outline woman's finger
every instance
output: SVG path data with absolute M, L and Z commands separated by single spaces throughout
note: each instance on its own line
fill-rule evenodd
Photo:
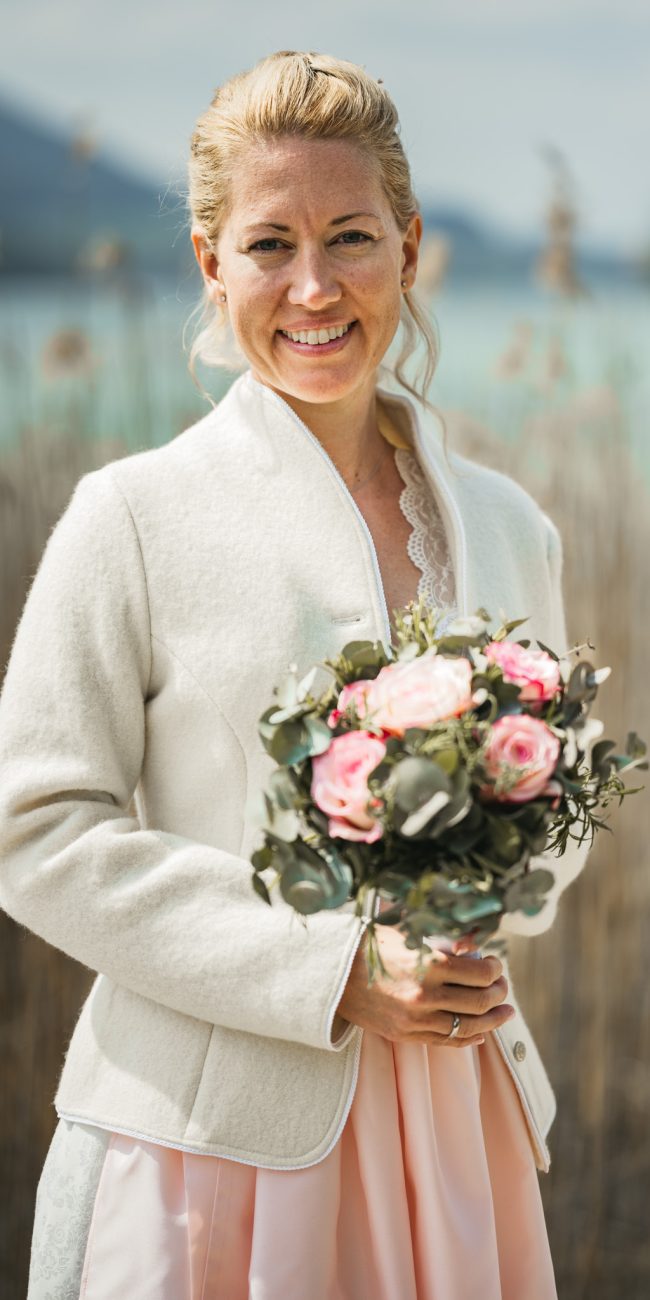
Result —
M 431 958 L 426 961 L 422 981 L 422 988 L 440 985 L 444 983 L 482 987 L 490 985 L 503 974 L 503 966 L 499 958 L 491 954 L 482 957 L 472 958 L 465 956 L 458 956 L 438 950 L 432 950 Z
M 427 1019 L 422 1018 L 419 1023 L 413 1022 L 413 1033 L 418 1034 L 437 1034 L 447 1038 L 454 1026 L 454 1018 L 456 1014 L 461 1021 L 454 1037 L 461 1039 L 467 1039 L 477 1034 L 489 1034 L 513 1018 L 516 1009 L 504 1002 L 503 1006 L 497 1006 L 481 1015 L 473 1015 L 453 1009 L 446 1011 L 434 1011 Z M 411 1031 L 407 1030 L 407 1036 L 411 1035 Z
M 431 1015 L 432 1003 L 437 1011 L 441 1010 L 475 1015 L 483 1015 L 505 1001 L 509 988 L 508 982 L 505 976 L 500 976 L 491 985 L 479 986 L 444 983 L 430 990 L 429 995 L 421 998 L 414 1004 L 413 1010 L 416 1018 L 421 1019 Z

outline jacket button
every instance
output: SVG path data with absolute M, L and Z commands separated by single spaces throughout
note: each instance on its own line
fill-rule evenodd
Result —
M 517 1040 L 514 1045 L 513 1050 L 516 1060 L 520 1062 L 524 1060 L 526 1056 L 526 1044 L 520 1040 Z

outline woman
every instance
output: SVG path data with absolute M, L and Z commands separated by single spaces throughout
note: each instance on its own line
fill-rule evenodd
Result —
M 280 899 L 269 909 L 252 892 L 250 856 L 257 839 L 252 807 L 273 765 L 260 744 L 256 722 L 291 659 L 304 671 L 354 638 L 389 639 L 391 612 L 423 592 L 454 616 L 485 607 L 530 615 L 527 634 L 564 648 L 560 540 L 554 524 L 513 480 L 443 450 L 435 411 L 397 372 L 415 401 L 377 385 L 378 369 L 402 320 L 408 353 L 420 331 L 435 363 L 431 331 L 412 294 L 422 227 L 391 99 L 361 68 L 329 57 L 280 51 L 222 87 L 194 130 L 190 168 L 192 240 L 204 281 L 208 321 L 192 352 L 217 361 L 221 323 L 226 318 L 245 370 L 213 410 L 165 447 L 129 456 L 83 477 L 48 543 L 19 624 L 0 703 L 1 902 L 13 917 L 99 973 L 75 1028 L 55 1099 L 59 1120 L 37 1192 L 29 1298 L 129 1296 L 129 1300 L 367 1300 L 550 1300 L 556 1293 L 536 1174 L 550 1163 L 545 1139 L 555 1111 L 552 1088 L 508 984 L 506 957 L 438 953 L 420 987 L 399 934 L 387 927 L 381 939 L 395 978 L 367 987 L 363 922 L 348 909 L 316 915 L 303 927 Z M 554 894 L 535 920 L 514 916 L 504 928 L 533 933 L 551 924 L 559 892 L 583 864 L 584 849 L 556 861 Z

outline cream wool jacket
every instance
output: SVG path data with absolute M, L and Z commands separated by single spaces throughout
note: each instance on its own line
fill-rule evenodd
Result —
M 351 1024 L 336 1042 L 332 1038 L 334 1014 L 365 924 L 349 910 L 316 914 L 304 925 L 278 897 L 270 909 L 252 891 L 250 854 L 260 841 L 249 804 L 274 768 L 258 737 L 257 721 L 291 660 L 302 673 L 352 639 L 391 639 L 375 548 L 367 525 L 329 456 L 287 403 L 247 370 L 212 411 L 162 448 L 138 452 L 83 476 L 48 541 L 18 624 L 0 701 L 0 903 L 12 917 L 98 974 L 73 1032 L 54 1101 L 59 1115 L 181 1148 L 273 1168 L 296 1169 L 322 1161 L 340 1136 L 354 1095 L 363 1031 Z M 486 606 L 497 627 L 501 617 L 531 617 L 521 632 L 563 650 L 567 644 L 561 588 L 561 544 L 557 529 L 528 493 L 509 477 L 452 453 L 453 476 L 445 464 L 438 421 L 405 398 L 379 388 L 378 397 L 418 455 L 448 528 L 460 613 Z M 494 1037 L 524 1108 L 537 1165 L 550 1166 L 546 1138 L 556 1110 L 552 1087 L 520 1010 Z M 585 863 L 584 846 L 550 862 L 557 884 L 538 918 L 510 917 L 505 930 L 533 934 L 551 925 L 559 894 Z

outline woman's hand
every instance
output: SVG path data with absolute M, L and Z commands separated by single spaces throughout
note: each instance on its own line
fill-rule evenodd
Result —
M 366 959 L 366 939 L 359 945 L 345 989 L 338 1005 L 334 1031 L 341 1018 L 396 1042 L 425 1042 L 433 1045 L 455 1047 L 473 1046 L 483 1041 L 485 1034 L 499 1027 L 515 1014 L 514 1008 L 504 1002 L 509 987 L 500 961 L 494 954 L 475 959 L 433 949 L 421 981 L 417 974 L 417 953 L 406 948 L 401 933 L 393 926 L 378 926 L 376 931 L 382 959 L 391 977 L 378 975 L 369 987 Z M 457 1035 L 449 1039 L 454 1014 L 459 1014 L 461 1022 Z

